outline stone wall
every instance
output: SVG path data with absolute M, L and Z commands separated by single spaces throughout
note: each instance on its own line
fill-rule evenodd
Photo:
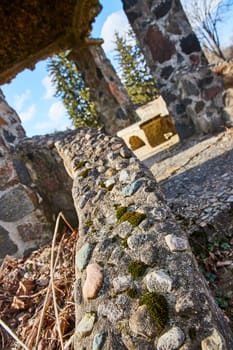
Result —
M 53 135 L 49 137 L 35 137 L 31 139 L 25 139 L 19 142 L 13 149 L 6 153 L 1 162 L 0 171 L 0 260 L 7 254 L 18 256 L 26 255 L 32 250 L 38 248 L 47 242 L 51 241 L 55 221 L 57 215 L 61 210 L 72 224 L 77 224 L 77 221 L 72 198 L 71 191 L 72 183 L 65 170 L 62 161 L 53 145 Z
M 17 114 L 8 104 L 5 99 L 5 97 L 1 89 L 0 90 L 0 163 L 1 161 L 3 156 L 11 146 L 15 145 L 18 141 L 19 139 L 24 138 L 26 134 L 21 124 L 20 118 L 19 118 Z
M 90 92 L 90 99 L 94 102 L 101 126 L 107 134 L 115 135 L 120 130 L 134 123 L 140 119 L 134 109 L 133 105 L 127 92 L 110 61 L 108 60 L 102 47 L 96 45 L 78 51 L 78 49 L 73 49 L 69 57 L 74 61 L 78 68 L 83 74 L 85 82 Z
M 122 349 L 139 350 L 143 349 L 172 350 L 185 350 L 200 349 L 204 350 L 233 349 L 232 335 L 227 322 L 211 296 L 190 249 L 187 238 L 175 221 L 152 174 L 134 156 L 119 138 L 107 136 L 103 133 L 88 129 L 82 129 L 68 134 L 65 138 L 57 142 L 56 146 L 68 172 L 73 179 L 73 197 L 79 221 L 79 238 L 76 255 L 76 283 L 75 287 L 76 319 L 75 349 Z
M 167 105 L 169 111 L 174 120 L 177 131 L 181 139 L 188 137 L 197 132 L 209 133 L 216 130 L 220 130 L 226 125 L 228 126 L 232 124 L 231 116 L 225 111 L 222 97 L 223 87 L 222 79 L 213 74 L 207 66 L 207 62 L 197 39 L 190 26 L 179 0 L 167 0 L 163 1 L 151 0 L 140 0 L 135 1 L 127 0 L 122 0 L 124 8 L 130 23 L 136 34 L 146 58 L 148 64 L 155 79 L 157 86 Z
M 62 211 L 73 224 L 77 223 L 71 192 L 72 182 L 65 170 L 62 161 L 54 147 L 54 140 L 62 135 L 60 134 L 29 139 L 25 138 L 25 132 L 22 126 L 19 118 L 15 111 L 8 105 L 1 91 L 0 92 L 0 260 L 7 254 L 22 256 L 27 254 L 32 250 L 51 240 L 55 220 L 58 213 Z

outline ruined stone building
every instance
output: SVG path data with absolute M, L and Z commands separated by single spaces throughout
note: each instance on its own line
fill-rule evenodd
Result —
M 194 349 L 213 350 L 233 348 L 233 338 L 226 319 L 216 305 L 197 266 L 186 236 L 174 219 L 154 178 L 148 169 L 144 167 L 119 138 L 113 135 L 117 130 L 132 123 L 136 118 L 129 100 L 100 48 L 95 46 L 100 42 L 90 38 L 91 24 L 101 8 L 98 0 L 7 1 L 3 0 L 0 6 L 1 31 L 0 64 L 0 84 L 6 83 L 26 67 L 32 68 L 36 62 L 61 50 L 71 49 L 71 57 L 84 72 L 94 100 L 100 111 L 108 134 L 95 130 L 85 128 L 44 137 L 26 138 L 19 119 L 1 94 L 0 108 L 0 253 L 2 258 L 6 253 L 22 255 L 51 239 L 54 220 L 59 211 L 64 211 L 72 222 L 78 221 L 79 235 L 76 257 L 76 283 L 74 287 L 76 312 L 75 349 L 132 350 Z M 212 132 L 231 125 L 231 116 L 226 113 L 222 98 L 222 81 L 209 70 L 199 44 L 189 25 L 179 0 L 123 0 L 124 9 L 139 40 L 158 87 L 174 119 L 175 125 L 181 139 L 199 132 Z M 94 268 L 100 278 L 97 284 L 93 283 L 93 290 L 85 289 L 86 279 Z

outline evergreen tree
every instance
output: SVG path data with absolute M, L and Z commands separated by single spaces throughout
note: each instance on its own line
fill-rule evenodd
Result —
M 120 69 L 119 73 L 128 93 L 131 98 L 132 102 L 137 105 L 144 104 L 153 100 L 158 94 L 153 78 L 149 71 L 149 69 L 146 64 L 144 56 L 139 46 L 132 29 L 130 29 L 127 35 L 128 39 L 122 37 L 117 33 L 115 33 L 115 42 L 116 46 L 115 50 L 117 54 L 116 56 Z
M 77 70 L 76 66 L 72 61 L 68 59 L 66 53 L 61 53 L 50 58 L 47 67 L 53 83 L 55 85 L 56 91 L 55 96 L 61 97 L 62 100 L 71 119 L 74 126 L 77 127 L 87 126 L 90 127 L 94 127 L 98 126 L 98 121 L 97 116 L 94 105 L 90 100 L 89 92 L 85 85 L 85 82 L 81 73 Z

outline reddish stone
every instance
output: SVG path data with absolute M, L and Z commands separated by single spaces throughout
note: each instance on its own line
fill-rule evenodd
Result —
M 200 61 L 200 59 L 199 55 L 192 54 L 191 56 L 190 54 L 190 60 L 193 65 L 199 65 Z
M 0 126 L 7 125 L 7 123 L 1 116 L 0 119 Z
M 1 190 L 5 188 L 17 183 L 18 181 L 17 173 L 16 173 L 12 162 L 8 161 L 10 162 L 5 161 L 4 164 L 1 165 L 0 170 L 0 188 Z
M 222 90 L 221 87 L 217 86 L 214 86 L 210 88 L 205 90 L 205 96 L 206 100 L 210 100 L 212 99 Z
M 84 299 L 94 299 L 96 296 L 102 285 L 103 281 L 103 274 L 98 264 L 94 263 L 88 265 L 86 271 L 87 271 L 87 275 L 86 280 L 83 287 L 83 295 Z
M 149 46 L 152 56 L 154 60 L 160 62 L 158 63 L 162 63 L 170 59 L 175 52 L 175 47 L 168 37 L 163 36 L 163 35 L 159 30 L 152 26 L 150 26 L 147 31 L 146 35 L 145 36 L 145 43 Z

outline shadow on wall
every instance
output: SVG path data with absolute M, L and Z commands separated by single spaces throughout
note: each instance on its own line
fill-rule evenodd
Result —
M 153 119 L 145 122 L 140 125 L 140 130 L 141 128 L 144 132 L 149 144 L 151 147 L 155 147 L 166 141 L 170 138 L 177 133 L 173 122 L 171 117 L 168 115 L 163 117 L 159 116 L 154 117 Z

